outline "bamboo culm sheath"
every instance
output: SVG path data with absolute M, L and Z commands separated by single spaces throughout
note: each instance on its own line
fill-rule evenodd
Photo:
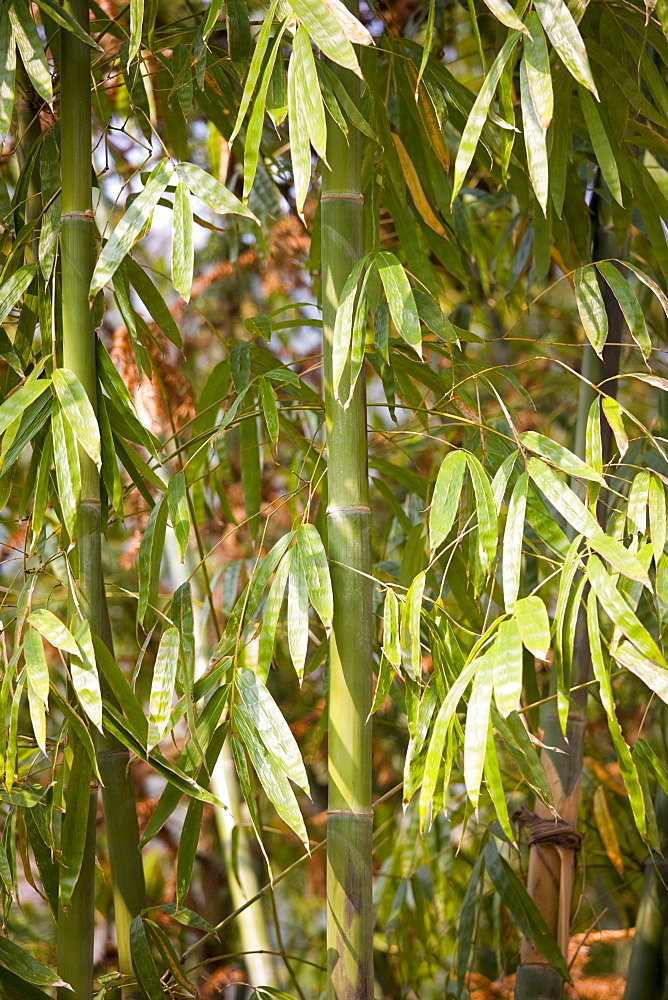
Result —
M 362 200 L 360 188 L 360 133 L 352 129 L 348 141 L 336 127 L 329 132 L 327 152 L 330 169 L 323 168 L 321 215 L 323 336 L 328 458 L 328 550 L 334 600 L 334 618 L 330 649 L 329 684 L 329 795 L 327 865 L 328 1000 L 369 1000 L 373 995 L 372 897 L 371 725 L 368 719 L 371 703 L 372 655 L 371 526 L 368 487 L 365 385 L 360 377 L 347 410 L 334 397 L 332 378 L 333 330 L 340 294 L 353 267 L 362 256 Z M 358 81 L 351 73 L 333 66 L 355 102 L 359 99 Z

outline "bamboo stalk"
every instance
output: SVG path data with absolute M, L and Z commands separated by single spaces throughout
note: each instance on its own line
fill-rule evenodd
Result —
M 372 656 L 371 555 L 371 520 L 368 487 L 365 384 L 360 376 L 347 411 L 334 398 L 332 379 L 332 352 L 334 323 L 342 287 L 362 253 L 362 201 L 360 180 L 361 134 L 352 129 L 347 141 L 337 128 L 329 130 L 327 151 L 330 168 L 323 167 L 321 212 L 323 339 L 328 461 L 328 549 L 334 599 L 334 621 L 330 644 L 329 679 L 329 805 L 327 825 L 327 923 L 329 1000 L 369 1000 L 373 996 L 372 887 L 371 727 L 368 719 L 371 703 Z M 355 104 L 359 102 L 359 83 L 351 73 L 334 66 Z
M 576 832 L 584 748 L 588 687 L 592 672 L 586 627 L 581 617 L 576 630 L 571 681 L 573 692 L 571 696 L 565 738 L 562 734 L 555 701 L 550 701 L 543 711 L 543 743 L 557 750 L 544 749 L 541 758 L 550 785 L 557 814 Z M 577 850 L 577 832 L 561 845 L 535 844 L 530 849 L 527 889 L 566 957 L 569 942 L 571 900 Z M 561 1000 L 564 982 L 558 972 L 554 970 L 540 950 L 523 939 L 516 979 L 515 1000 Z M 586 380 L 580 383 L 574 450 L 580 457 L 585 458 L 586 423 L 594 392 L 588 383 L 595 384 L 613 373 L 613 366 L 619 362 L 619 348 L 605 346 L 602 363 L 587 343 L 583 351 L 582 373 Z M 596 227 L 592 249 L 593 260 L 600 260 L 618 256 L 613 230 L 605 225 L 603 204 L 598 200 L 596 204 Z M 623 314 L 606 283 L 600 282 L 609 323 L 608 339 L 613 345 L 620 341 L 624 325 Z M 538 800 L 534 811 L 540 819 L 549 819 L 552 813 Z M 611 436 L 602 442 L 604 464 L 610 454 Z M 605 528 L 605 509 L 599 502 L 598 515 L 601 525 Z M 616 382 L 606 384 L 606 391 L 612 392 Z M 556 693 L 556 677 L 552 677 L 552 693 Z
M 97 402 L 96 344 L 89 303 L 89 287 L 95 260 L 94 223 L 92 205 L 90 48 L 65 29 L 61 33 L 61 123 L 62 199 L 61 242 L 63 345 L 63 366 L 74 372 L 84 388 L 95 411 Z M 132 920 L 145 904 L 144 876 L 138 844 L 139 835 L 133 787 L 128 767 L 129 753 L 114 740 L 106 736 L 97 741 L 98 764 L 102 780 L 108 845 L 112 876 L 119 971 L 133 977 L 129 933 Z M 80 607 L 92 630 L 112 648 L 101 561 L 101 514 L 99 473 L 94 461 L 80 448 L 81 498 L 78 515 L 76 553 Z M 59 918 L 59 962 L 71 967 L 76 981 L 63 974 L 75 989 L 73 1000 L 90 1000 L 93 981 L 92 953 L 95 850 L 94 825 L 96 790 L 91 792 L 92 835 L 88 836 L 79 881 L 69 907 Z M 89 17 L 87 0 L 67 0 L 65 8 L 88 31 Z M 74 753 L 83 753 L 83 748 L 76 743 Z

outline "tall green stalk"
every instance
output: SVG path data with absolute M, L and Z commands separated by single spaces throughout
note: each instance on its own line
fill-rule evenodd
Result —
M 62 178 L 61 261 L 62 286 L 63 367 L 74 372 L 84 388 L 95 411 L 97 401 L 96 344 L 90 308 L 89 289 L 95 260 L 94 219 L 92 205 L 90 48 L 69 31 L 61 31 L 61 148 Z M 138 846 L 138 825 L 127 750 L 105 736 L 97 745 L 99 770 L 103 783 L 103 795 L 112 878 L 120 971 L 129 976 L 133 974 L 129 937 L 130 923 L 145 903 L 144 877 Z M 59 972 L 74 989 L 74 994 L 62 992 L 73 1000 L 91 1000 L 93 981 L 93 913 L 95 862 L 95 819 L 96 789 L 91 791 L 86 842 L 78 882 L 69 905 L 59 916 Z M 101 523 L 100 476 L 94 461 L 80 448 L 81 489 L 76 542 L 77 601 L 92 630 L 111 648 L 111 632 L 106 604 L 101 559 Z M 66 0 L 65 8 L 87 31 L 90 17 L 86 0 Z M 78 741 L 73 743 L 73 768 L 77 757 L 85 752 Z
M 372 657 L 371 525 L 368 482 L 365 385 L 360 377 L 347 410 L 334 399 L 332 376 L 333 331 L 339 299 L 346 279 L 362 254 L 362 199 L 360 186 L 361 134 L 352 129 L 348 140 L 335 127 L 329 131 L 327 152 L 330 169 L 323 167 L 321 218 L 322 242 L 322 284 L 324 368 L 328 459 L 328 549 L 334 599 L 334 619 L 330 648 L 329 687 L 329 789 L 327 873 L 328 1000 L 369 1000 L 373 996 L 372 895 L 371 725 L 368 719 L 371 703 Z M 359 82 L 350 72 L 335 67 L 355 104 L 359 101 Z
M 586 627 L 580 615 L 575 637 L 571 683 L 575 689 L 571 696 L 565 737 L 561 730 L 555 700 L 550 701 L 543 711 L 543 743 L 554 750 L 544 749 L 541 758 L 549 781 L 557 814 L 571 827 L 552 843 L 537 843 L 530 848 L 527 889 L 566 956 L 570 932 L 570 911 L 575 864 L 579 841 L 577 826 L 585 738 L 588 689 L 585 685 L 591 679 L 592 671 Z M 580 388 L 574 446 L 575 453 L 585 459 L 586 428 L 588 413 L 595 394 L 589 383 L 595 384 L 614 374 L 613 367 L 619 363 L 619 343 L 625 325 L 621 311 L 609 288 L 600 282 L 608 319 L 610 347 L 606 346 L 602 363 L 588 343 L 584 346 Z M 538 948 L 523 939 L 515 989 L 515 1000 L 561 1000 L 564 985 L 562 977 L 550 964 Z M 595 202 L 596 222 L 592 251 L 594 261 L 616 257 L 618 252 L 613 230 L 605 224 L 603 203 Z M 538 819 L 549 820 L 552 814 L 539 800 L 535 808 Z M 602 443 L 604 464 L 609 459 L 611 442 L 609 435 Z M 598 514 L 601 525 L 605 528 L 605 510 L 599 502 Z M 616 382 L 606 384 L 606 392 L 612 392 Z M 556 680 L 554 676 L 551 694 L 556 694 Z

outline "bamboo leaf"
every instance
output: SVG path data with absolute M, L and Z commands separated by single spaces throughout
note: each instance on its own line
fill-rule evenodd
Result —
M 544 462 L 539 459 L 531 458 L 527 466 L 529 474 L 536 484 L 564 518 L 579 533 L 590 537 L 601 530 L 593 516 L 577 496 Z
M 328 562 L 324 547 L 319 533 L 314 524 L 302 524 L 296 535 L 296 546 L 302 565 L 306 580 L 309 599 L 327 631 L 331 630 L 333 615 L 333 597 Z
M 99 428 L 93 407 L 80 381 L 72 371 L 62 368 L 57 368 L 53 370 L 52 383 L 63 414 L 80 444 L 100 471 L 101 468 L 100 441 Z
M 244 744 L 263 788 L 279 815 L 300 838 L 306 847 L 308 846 L 308 837 L 303 819 L 296 798 L 288 780 L 276 757 L 268 750 L 258 731 L 242 705 L 236 704 L 233 710 L 233 722 L 239 737 Z
M 527 15 L 527 26 L 523 23 L 507 0 L 484 0 L 485 4 L 494 15 L 499 22 L 510 28 L 521 32 L 530 38 L 529 27 L 529 19 L 530 15 Z
M 349 357 L 358 284 L 367 261 L 366 257 L 357 263 L 346 281 L 341 293 L 334 326 L 332 356 L 332 381 L 336 398 L 338 398 L 338 391 Z
M 291 656 L 300 684 L 302 682 L 308 642 L 308 591 L 305 571 L 297 550 L 293 549 L 290 554 L 290 562 L 288 584 L 288 644 Z
M 495 657 L 493 650 L 478 659 L 478 668 L 473 679 L 473 685 L 468 705 L 464 735 L 464 778 L 469 800 L 474 809 L 478 808 L 479 799 L 486 754 L 488 732 L 490 721 L 490 709 L 493 689 Z
M 78 39 L 97 51 L 101 51 L 100 46 L 96 43 L 88 32 L 84 30 L 71 14 L 62 6 L 54 0 L 35 0 L 37 6 L 47 14 L 53 21 L 78 38 Z
M 434 212 L 422 186 L 419 176 L 413 162 L 400 137 L 396 132 L 391 133 L 397 152 L 406 184 L 409 190 L 415 206 L 425 223 L 438 234 L 447 238 L 447 231 Z
M 598 396 L 593 400 L 588 413 L 585 437 L 585 459 L 588 465 L 596 471 L 603 474 L 603 464 L 601 430 L 601 422 L 600 418 L 601 412 L 600 397 Z M 590 502 L 592 502 L 592 497 L 590 493 Z
M 176 165 L 176 171 L 179 178 L 190 190 L 193 194 L 207 205 L 212 211 L 222 215 L 239 215 L 259 224 L 256 216 L 227 188 L 217 180 L 209 173 L 193 163 L 182 162 Z
M 67 653 L 77 655 L 78 647 L 75 638 L 67 627 L 48 609 L 38 609 L 31 612 L 26 621 L 31 625 L 53 645 Z
M 29 689 L 47 706 L 50 687 L 48 666 L 45 655 L 41 636 L 35 628 L 31 628 L 26 631 L 23 641 L 23 645 Z
M 645 359 L 649 358 L 652 348 L 644 316 L 638 300 L 629 285 L 615 265 L 607 261 L 597 263 L 597 268 L 603 276 L 616 297 L 630 331 L 631 335 L 640 348 Z
M 179 182 L 176 187 L 174 198 L 174 224 L 172 242 L 172 282 L 175 288 L 186 302 L 189 301 L 192 285 L 194 261 L 193 232 L 193 215 L 189 191 L 183 183 Z
M 277 444 L 279 433 L 279 421 L 278 408 L 274 389 L 269 379 L 262 375 L 260 382 L 260 398 L 266 427 L 269 438 L 274 448 Z
M 623 875 L 625 868 L 618 837 L 608 804 L 604 786 L 599 784 L 593 795 L 593 813 L 595 822 L 608 858 L 619 875 Z
M 133 967 L 144 996 L 151 1000 L 158 1000 L 167 996 L 156 967 L 145 930 L 142 916 L 138 915 L 132 921 L 130 932 L 130 942 Z
M 252 59 L 242 94 L 236 121 L 229 140 L 230 146 L 240 131 L 251 103 L 254 92 L 262 70 L 278 0 L 272 0 L 266 14 L 263 19 L 260 30 L 254 42 Z
M 663 658 L 651 657 L 628 642 L 623 642 L 617 647 L 612 649 L 612 654 L 619 664 L 625 667 L 638 677 L 663 701 L 668 704 L 668 668 Z M 647 639 L 651 637 L 646 633 Z M 623 625 L 621 631 L 625 631 Z
M 499 625 L 497 637 L 493 647 L 492 665 L 495 703 L 500 713 L 504 718 L 520 707 L 522 687 L 522 670 L 523 664 L 521 635 L 517 618 L 502 621 Z
M 121 268 L 136 291 L 154 321 L 168 339 L 180 349 L 183 347 L 180 333 L 168 307 L 158 290 L 144 269 L 128 255 L 121 264 Z M 149 451 L 155 451 L 155 447 L 147 446 Z M 144 429 L 144 436 L 149 436 Z
M 413 293 L 405 272 L 396 256 L 388 251 L 379 251 L 375 256 L 375 261 L 387 299 L 392 320 L 397 330 L 409 346 L 415 350 L 419 357 L 422 357 L 422 345 L 419 316 Z
M 0 287 L 0 323 L 4 322 L 11 310 L 30 286 L 37 272 L 37 265 L 29 264 L 18 268 Z
M 514 611 L 523 645 L 535 656 L 539 659 L 546 660 L 550 646 L 550 630 L 548 614 L 543 600 L 535 594 L 528 597 L 517 600 L 514 606 Z
M 171 160 L 163 159 L 157 163 L 151 172 L 145 186 L 116 225 L 102 250 L 95 267 L 91 283 L 90 294 L 94 297 L 113 276 L 148 223 L 157 204 L 173 176 L 174 170 Z
M 430 549 L 432 553 L 444 542 L 454 523 L 457 513 L 463 482 L 463 478 L 466 467 L 466 454 L 461 451 L 453 451 L 448 454 L 441 465 L 437 478 L 432 499 L 429 521 L 430 541 Z
M 266 748 L 278 762 L 284 774 L 308 795 L 310 795 L 308 780 L 299 749 L 289 727 L 268 690 L 252 670 L 238 667 L 235 674 L 237 686 L 241 701 L 248 717 L 257 730 Z
M 43 46 L 38 33 L 28 5 L 16 0 L 10 5 L 9 16 L 13 31 L 14 38 L 22 59 L 25 69 L 36 92 L 43 100 L 49 103 L 53 100 L 53 93 L 51 77 Z
M 162 634 L 155 662 L 150 695 L 148 738 L 147 748 L 150 750 L 161 741 L 168 730 L 178 662 L 180 645 L 179 630 L 175 627 L 171 627 Z
M 290 5 L 310 37 L 320 50 L 334 62 L 350 70 L 361 78 L 362 74 L 352 45 L 338 19 L 324 0 L 290 0 Z
M 548 37 L 556 50 L 560 58 L 571 74 L 580 84 L 588 89 L 598 98 L 584 42 L 572 15 L 563 0 L 535 0 L 535 9 Z
M 484 775 L 485 781 L 501 827 L 505 835 L 512 844 L 516 838 L 511 825 L 496 749 L 492 725 L 490 724 L 488 728 L 487 742 L 485 758 Z
M 476 509 L 478 520 L 478 539 L 479 559 L 482 566 L 490 570 L 495 557 L 497 545 L 498 525 L 494 500 L 490 482 L 487 474 L 477 458 L 468 451 L 465 455 L 473 484 L 476 503 Z
M 544 33 L 538 17 L 533 9 L 526 16 L 525 21 L 526 25 L 525 30 L 530 37 L 526 38 L 524 44 L 524 59 L 528 86 L 536 115 L 542 129 L 546 130 L 552 121 L 554 106 L 554 100 L 548 50 Z M 518 28 L 518 24 L 508 26 Z
M 88 831 L 92 796 L 91 789 L 91 779 L 93 772 L 89 756 L 79 748 L 73 755 L 73 760 L 69 771 L 67 791 L 61 838 L 61 854 L 63 862 L 60 871 L 59 890 L 61 907 L 69 905 L 80 874 Z
M 611 144 L 595 102 L 588 90 L 580 87 L 579 92 L 580 103 L 589 134 L 592 147 L 604 179 L 612 195 L 619 205 L 623 207 L 623 201 L 618 167 Z
M 423 596 L 427 574 L 423 571 L 414 578 L 408 590 L 401 614 L 401 661 L 406 672 L 411 679 L 418 680 L 422 673 L 422 658 L 420 640 L 420 622 Z
M 163 496 L 155 505 L 152 510 L 140 544 L 138 559 L 139 575 L 139 593 L 137 615 L 137 622 L 143 623 L 150 607 L 154 607 L 157 599 L 160 567 L 164 545 L 168 508 Z
M 0 434 L 4 433 L 10 425 L 20 418 L 26 410 L 50 385 L 50 379 L 33 379 L 29 378 L 24 384 L 4 400 L 0 408 Z
M 288 553 L 280 562 L 268 594 L 262 624 L 262 631 L 260 636 L 258 660 L 258 674 L 261 680 L 265 681 L 270 668 L 275 639 L 277 624 L 284 598 L 290 563 L 290 557 Z
M 588 540 L 589 545 L 609 562 L 613 568 L 631 579 L 637 580 L 651 589 L 651 585 L 646 568 L 637 557 L 620 542 L 599 530 L 594 532 Z
M 608 317 L 594 267 L 589 265 L 576 270 L 574 274 L 576 303 L 585 334 L 597 354 L 601 357 L 608 333 Z
M 649 479 L 648 500 L 650 530 L 655 562 L 657 566 L 663 554 L 666 541 L 666 524 L 667 520 L 665 490 L 663 483 L 654 473 Z
M 75 635 L 78 649 L 76 655 L 71 655 L 69 663 L 73 686 L 78 699 L 85 713 L 97 728 L 102 732 L 102 705 L 100 684 L 89 622 L 85 621 L 78 626 Z
M 311 144 L 320 157 L 326 162 L 327 130 L 324 107 L 317 74 L 314 56 L 306 29 L 300 26 L 294 36 L 290 64 L 295 60 L 294 73 L 295 71 L 294 83 L 299 92 L 301 100 L 300 113 L 304 115 L 307 130 Z
M 13 30 L 9 16 L 9 4 L 4 4 L 0 10 L 0 136 L 6 135 L 11 126 L 13 113 L 15 84 L 16 54 L 16 41 L 13 34 Z
M 38 696 L 29 683 L 27 691 L 28 695 L 29 712 L 34 735 L 37 745 L 45 756 L 47 755 L 46 742 L 46 710 L 44 702 Z
M 526 63 L 526 56 L 523 56 L 520 63 L 520 91 L 524 137 L 528 168 L 532 186 L 537 200 L 546 216 L 549 191 L 549 173 L 546 135 L 546 131 L 535 107 L 529 84 Z
M 560 470 L 568 475 L 604 484 L 605 482 L 601 474 L 589 466 L 573 453 L 556 442 L 534 431 L 528 431 L 520 434 L 520 441 L 524 447 L 550 462 Z
M 663 670 L 668 670 L 668 666 L 657 645 L 631 609 L 616 587 L 597 556 L 591 555 L 587 564 L 587 575 L 599 601 L 609 618 L 638 649 Z M 613 654 L 617 657 L 619 652 L 617 649 Z
M 354 44 L 365 45 L 374 45 L 373 37 L 365 26 L 352 13 L 341 0 L 322 0 L 325 6 L 334 17 L 341 27 L 349 41 Z
M 190 518 L 187 499 L 185 473 L 181 470 L 170 478 L 166 496 L 169 515 L 177 542 L 181 562 L 183 562 L 187 551 L 190 533 Z
M 144 17 L 144 0 L 130 0 L 130 35 L 129 46 L 127 52 L 127 63 L 128 67 L 137 54 L 141 46 L 141 42 Z
M 400 629 L 399 606 L 395 591 L 389 586 L 386 592 L 384 607 L 383 624 L 383 642 L 382 653 L 395 670 L 399 670 L 401 663 Z
M 519 32 L 511 32 L 492 65 L 479 92 L 467 119 L 455 162 L 455 169 L 451 202 L 455 199 L 461 188 L 467 172 L 475 154 L 478 142 L 487 118 L 503 69 L 513 53 L 520 36 Z
M 504 534 L 502 571 L 505 609 L 508 613 L 513 609 L 519 592 L 522 558 L 522 549 L 528 485 L 528 473 L 524 472 L 518 479 L 513 490 L 510 501 Z
M 629 797 L 635 821 L 641 836 L 645 839 L 647 828 L 642 790 L 633 758 L 623 735 L 616 713 L 612 683 L 604 662 L 596 596 L 594 591 L 590 590 L 587 599 L 587 622 L 593 672 L 599 686 L 602 705 L 606 713 L 608 726 L 621 772 Z
M 246 133 L 243 168 L 244 176 L 243 198 L 247 198 L 251 191 L 256 173 L 265 115 L 267 96 L 273 73 L 273 69 L 281 49 L 281 43 L 286 23 L 284 20 L 275 35 L 254 102 Z M 313 56 L 307 39 L 309 52 L 312 61 Z
M 40 986 L 51 986 L 64 987 L 68 990 L 72 988 L 55 973 L 38 961 L 24 949 L 4 936 L 0 938 L 0 963 L 22 979 L 29 983 Z
M 183 905 L 190 891 L 194 864 L 198 848 L 204 807 L 204 803 L 196 799 L 191 799 L 188 805 L 185 818 L 179 839 L 176 873 L 176 900 L 177 906 Z

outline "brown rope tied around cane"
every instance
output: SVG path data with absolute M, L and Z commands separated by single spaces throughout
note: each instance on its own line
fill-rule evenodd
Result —
M 527 829 L 528 833 L 527 839 L 529 846 L 538 845 L 551 846 L 577 852 L 581 847 L 583 836 L 575 827 L 558 816 L 551 818 L 542 818 L 524 805 L 514 813 L 512 819 L 520 829 Z

